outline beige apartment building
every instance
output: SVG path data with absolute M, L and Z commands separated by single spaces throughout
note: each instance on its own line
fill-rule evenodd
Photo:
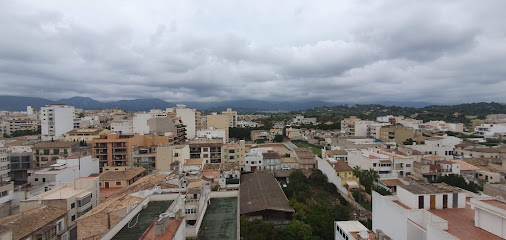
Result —
M 156 170 L 160 171 L 164 171 L 175 170 L 182 167 L 185 159 L 190 159 L 190 149 L 189 145 L 161 145 L 156 148 L 155 166 Z
M 100 170 L 102 171 L 103 167 L 110 166 L 128 166 L 128 163 L 130 163 L 130 153 L 132 150 L 132 146 L 144 146 L 144 136 L 139 134 L 129 135 L 125 135 L 118 133 L 112 133 L 97 139 L 93 140 L 92 144 L 92 148 L 93 158 L 98 158 Z
M 304 169 L 313 169 L 315 168 L 316 160 L 316 156 L 310 148 L 295 148 L 294 150 L 298 164 L 299 168 Z
M 80 177 L 73 182 L 63 183 L 58 187 L 51 190 L 25 200 L 21 200 L 19 211 L 24 212 L 39 208 L 44 205 L 61 210 L 66 212 L 62 220 L 68 227 L 68 231 L 61 234 L 61 239 L 69 239 L 77 234 L 77 224 L 76 219 L 83 215 L 94 208 L 99 205 L 100 201 L 99 182 L 99 177 Z
M 11 135 L 13 132 L 18 131 L 36 131 L 40 125 L 40 121 L 35 118 L 26 116 L 21 116 L 23 117 L 15 117 L 6 119 L 2 121 L 5 128 L 4 133 Z
M 10 173 L 10 164 L 9 157 L 8 148 L 2 147 L 0 149 L 0 183 L 5 181 L 9 181 L 11 180 Z
M 110 130 L 106 129 L 90 128 L 77 128 L 70 131 L 66 134 L 65 140 L 71 142 L 79 142 L 84 140 L 85 142 L 90 143 L 95 139 L 99 139 L 101 136 L 106 135 L 110 133 Z
M 222 155 L 221 153 L 222 159 L 221 163 L 237 163 L 241 166 L 244 167 L 245 163 L 245 141 L 240 139 L 239 143 L 235 143 L 227 144 L 223 145 L 222 150 Z
M 380 140 L 384 142 L 396 142 L 397 144 L 401 144 L 407 140 L 408 138 L 414 139 L 415 135 L 415 131 L 411 128 L 405 127 L 399 124 L 395 124 L 397 125 L 385 126 L 381 127 L 380 132 Z
M 227 108 L 227 111 L 223 111 L 222 114 L 228 116 L 229 123 L 229 127 L 232 128 L 238 127 L 237 126 L 237 112 L 232 110 L 231 108 Z
M 78 142 L 54 141 L 45 141 L 37 144 L 32 147 L 33 159 L 35 168 L 39 168 L 43 165 L 49 163 L 47 162 L 55 161 L 60 158 L 70 156 L 74 154 L 79 154 L 80 146 Z
M 193 159 L 198 158 L 203 159 L 207 163 L 222 163 L 222 150 L 223 144 L 221 139 L 217 139 L 197 138 L 199 139 L 194 139 L 189 142 L 190 152 L 190 158 Z
M 225 129 L 226 131 L 226 136 L 229 136 L 229 115 L 220 115 L 215 114 L 211 115 L 207 115 L 206 119 L 207 123 L 207 129 L 212 129 L 210 128 L 219 129 Z

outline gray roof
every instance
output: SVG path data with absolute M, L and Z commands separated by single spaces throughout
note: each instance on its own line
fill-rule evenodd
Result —
M 399 186 L 397 187 L 403 188 L 408 191 L 414 194 L 431 194 L 446 193 L 463 192 L 460 189 L 455 187 L 444 184 L 415 184 L 413 185 L 407 185 Z
M 289 206 L 287 198 L 280 186 L 271 173 L 267 172 L 256 172 L 252 173 L 241 175 L 240 192 L 240 214 L 246 214 L 265 210 L 269 210 L 287 212 L 295 212 L 293 208 Z

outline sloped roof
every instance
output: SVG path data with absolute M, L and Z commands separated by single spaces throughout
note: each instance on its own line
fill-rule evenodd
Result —
M 203 159 L 186 159 L 184 165 L 184 166 L 195 165 L 202 165 L 203 161 Z
M 0 219 L 0 225 L 13 229 L 13 240 L 22 239 L 29 234 L 58 219 L 65 215 L 67 211 L 57 208 L 45 206 L 41 206 L 41 207 L 22 212 L 9 216 Z
M 281 163 L 298 163 L 297 159 L 292 157 L 285 157 L 281 158 Z
M 459 164 L 460 164 L 460 170 L 463 171 L 470 171 L 479 170 L 479 167 L 477 167 L 464 161 L 460 160 L 453 160 L 451 161 Z
M 280 186 L 271 173 L 267 172 L 253 172 L 255 173 L 243 174 L 241 177 L 240 190 L 240 214 L 246 214 L 265 210 L 269 210 L 285 212 L 295 212 L 293 208 L 289 206 L 287 197 L 285 195 Z
M 264 159 L 280 159 L 281 157 L 282 156 L 278 153 L 273 151 L 270 151 L 266 153 L 262 153 Z
M 336 172 L 351 171 L 353 171 L 353 169 L 345 162 L 341 160 L 336 161 L 338 162 L 332 162 L 331 164 L 334 168 Z
M 74 146 L 80 144 L 77 142 L 73 142 L 57 141 L 51 142 L 53 141 L 45 141 L 34 145 L 32 148 L 32 149 L 45 148 L 70 148 Z
M 330 157 L 333 157 L 333 155 L 348 155 L 348 152 L 344 150 L 328 150 L 327 152 L 326 150 L 326 155 Z
M 124 171 L 106 171 L 102 172 L 99 176 L 99 180 L 102 181 L 127 181 L 144 172 L 147 169 L 145 169 L 141 167 L 131 167 L 129 168 L 128 168 Z

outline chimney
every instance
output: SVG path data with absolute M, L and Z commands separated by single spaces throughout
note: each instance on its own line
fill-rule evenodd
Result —
M 164 218 L 160 218 L 162 219 L 159 219 L 154 223 L 155 227 L 155 236 L 162 236 L 165 232 L 165 228 L 164 226 L 166 221 L 168 221 Z

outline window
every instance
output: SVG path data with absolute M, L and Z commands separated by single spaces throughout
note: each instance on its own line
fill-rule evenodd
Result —
M 0 193 L 0 197 L 4 197 L 8 195 L 8 191 L 4 191 Z
M 411 164 L 406 164 L 406 167 L 411 167 Z
M 76 217 L 74 214 L 71 218 L 71 221 L 75 221 Z
M 55 155 L 59 154 L 59 149 L 54 149 L 53 152 Z
M 81 200 L 78 200 L 78 207 L 81 207 L 85 205 L 90 202 L 91 202 L 91 200 L 92 196 L 90 195 L 86 197 Z
M 419 196 L 419 200 L 418 198 L 419 201 L 418 205 L 419 209 L 424 209 L 424 196 Z
M 116 185 L 121 185 L 121 182 L 116 182 Z
M 67 149 L 64 149 L 64 154 L 67 154 Z
M 62 231 L 63 231 L 63 227 L 64 219 L 62 219 L 58 221 L 56 227 L 56 232 L 58 232 L 58 233 Z
M 49 155 L 50 150 L 48 149 L 44 149 L 44 155 Z
M 42 182 L 46 182 L 46 179 L 44 178 L 42 178 Z
M 37 148 L 36 153 L 36 155 L 39 155 L 39 150 Z
M 376 167 L 377 165 L 377 163 L 373 163 L 373 167 Z
M 34 181 L 38 181 L 38 178 L 35 178 Z
M 72 203 L 71 205 L 71 209 L 75 208 L 75 203 Z

